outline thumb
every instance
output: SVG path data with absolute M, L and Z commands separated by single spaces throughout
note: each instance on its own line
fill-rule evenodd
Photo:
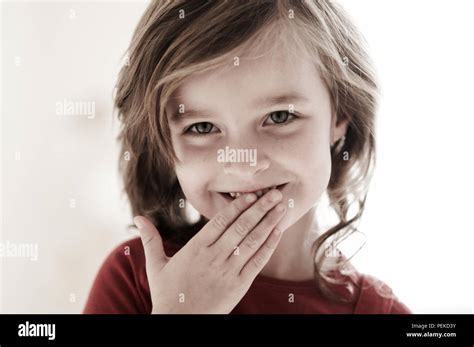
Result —
M 168 259 L 164 250 L 162 239 L 159 232 L 151 222 L 146 218 L 142 216 L 134 216 L 134 222 L 140 232 L 142 242 L 144 249 L 147 267 L 152 266 L 156 268 L 158 266 L 159 271 L 166 263 Z

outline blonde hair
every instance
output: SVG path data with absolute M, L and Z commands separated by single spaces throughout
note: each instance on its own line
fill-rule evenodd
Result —
M 327 190 L 331 206 L 340 221 L 321 235 L 313 245 L 315 264 L 315 282 L 322 292 L 333 299 L 346 301 L 329 290 L 331 281 L 323 266 L 327 258 L 322 250 L 332 240 L 351 234 L 364 209 L 367 189 L 375 159 L 375 138 L 374 134 L 377 94 L 378 90 L 373 70 L 362 39 L 344 11 L 332 1 L 309 0 L 305 1 L 291 0 L 272 1 L 264 0 L 215 2 L 211 1 L 192 0 L 188 1 L 156 1 L 151 3 L 138 24 L 128 51 L 129 64 L 122 68 L 117 82 L 115 102 L 122 125 L 119 139 L 122 145 L 120 168 L 124 181 L 124 188 L 130 201 L 133 214 L 147 215 L 157 227 L 164 238 L 182 245 L 203 227 L 208 220 L 202 215 L 197 223 L 190 223 L 178 202 L 185 197 L 175 174 L 174 166 L 177 159 L 172 146 L 166 106 L 173 94 L 187 77 L 232 64 L 233 58 L 250 49 L 271 42 L 283 44 L 287 53 L 297 54 L 300 49 L 305 49 L 312 57 L 330 94 L 333 114 L 337 121 L 345 119 L 349 121 L 345 141 L 331 148 L 332 170 Z M 355 207 L 356 212 L 351 216 L 348 209 Z M 339 262 L 334 266 L 341 267 Z

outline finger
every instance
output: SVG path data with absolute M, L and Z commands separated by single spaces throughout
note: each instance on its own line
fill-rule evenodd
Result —
M 219 257 L 225 260 L 234 252 L 236 246 L 238 246 L 242 241 L 257 225 L 268 212 L 272 208 L 282 199 L 282 193 L 276 189 L 272 189 L 262 197 L 250 208 L 243 213 L 237 219 L 219 239 L 213 246 L 218 254 L 219 252 Z
M 239 273 L 252 256 L 255 255 L 262 245 L 267 239 L 269 235 L 286 213 L 285 203 L 280 203 L 271 210 L 257 226 L 257 227 L 246 236 L 229 257 L 229 264 L 236 269 Z
M 270 235 L 260 248 L 249 260 L 242 269 L 239 275 L 243 278 L 243 280 L 249 281 L 254 279 L 261 271 L 266 264 L 267 264 L 275 250 L 280 240 L 281 240 L 282 232 L 279 228 L 274 228 Z
M 247 209 L 257 200 L 257 195 L 250 193 L 238 197 L 213 217 L 192 240 L 196 241 L 203 246 L 209 246 L 213 244 L 241 214 L 243 212 Z
M 152 223 L 146 218 L 142 216 L 137 216 L 134 218 L 134 222 L 140 232 L 142 242 L 144 249 L 145 254 L 147 271 L 152 269 L 156 269 L 160 270 L 166 263 L 168 259 L 164 250 L 162 239 L 158 231 Z

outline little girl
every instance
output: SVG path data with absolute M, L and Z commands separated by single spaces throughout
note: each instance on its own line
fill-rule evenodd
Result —
M 139 23 L 129 49 L 129 59 L 120 74 L 117 86 L 116 103 L 122 125 L 120 140 L 122 144 L 121 166 L 125 187 L 141 237 L 122 243 L 106 260 L 95 279 L 84 313 L 411 313 L 382 281 L 358 272 L 338 249 L 338 243 L 352 234 L 362 214 L 375 158 L 374 126 L 378 86 L 361 38 L 345 14 L 333 1 L 313 0 L 283 0 L 215 1 L 152 1 Z M 338 221 L 322 229 L 316 209 L 325 195 Z M 192 208 L 199 213 L 199 218 L 192 219 Z

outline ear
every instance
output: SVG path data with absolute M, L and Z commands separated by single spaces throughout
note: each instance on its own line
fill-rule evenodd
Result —
M 333 145 L 342 138 L 346 134 L 350 119 L 346 117 L 340 117 L 334 116 L 333 119 L 331 126 L 331 146 Z

